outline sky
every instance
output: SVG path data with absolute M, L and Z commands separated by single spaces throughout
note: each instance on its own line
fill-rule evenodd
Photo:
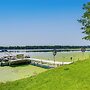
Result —
M 82 34 L 81 25 L 77 20 L 80 19 L 84 12 L 82 9 L 83 4 L 89 2 L 90 0 L 0 0 L 0 46 L 11 46 L 22 45 L 20 46 L 27 45 L 90 45 L 90 41 L 82 40 L 83 36 L 86 36 Z

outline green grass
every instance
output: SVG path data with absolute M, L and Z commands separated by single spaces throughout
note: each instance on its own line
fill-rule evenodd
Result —
M 36 74 L 38 74 L 47 70 L 47 69 L 42 68 L 30 65 L 21 65 L 23 66 L 11 67 L 8 66 L 0 67 L 0 82 L 3 82 L 12 81 L 24 78 L 32 76 Z
M 39 74 L 39 75 L 24 79 L 15 81 L 13 82 L 8 82 L 4 84 L 2 82 L 0 85 L 0 90 L 90 90 L 90 59 L 87 59 L 89 60 L 75 62 L 74 64 L 62 66 L 54 69 L 49 70 L 45 72 Z
M 76 61 L 86 59 L 90 57 L 90 52 L 85 52 L 84 54 L 81 52 L 58 52 L 56 56 L 56 61 L 71 61 L 70 57 L 74 58 L 71 60 Z M 53 53 L 51 52 L 39 52 L 32 55 L 33 58 L 45 59 L 49 60 L 53 60 Z

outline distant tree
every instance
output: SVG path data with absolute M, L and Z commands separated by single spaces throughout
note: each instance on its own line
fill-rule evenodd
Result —
M 83 15 L 80 20 L 78 20 L 82 25 L 81 29 L 84 31 L 82 33 L 86 34 L 85 38 L 84 36 L 83 39 L 88 40 L 90 40 L 90 2 L 88 2 L 88 3 L 83 5 L 83 10 L 85 11 Z

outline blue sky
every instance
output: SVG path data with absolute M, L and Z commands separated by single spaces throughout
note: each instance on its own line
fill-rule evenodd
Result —
M 80 29 L 81 26 L 77 21 L 82 15 L 84 11 L 82 9 L 82 5 L 90 0 L 0 0 L 0 43 L 1 47 L 3 45 L 5 46 L 14 45 L 90 45 L 90 41 L 81 40 L 84 35 L 80 32 L 82 32 Z

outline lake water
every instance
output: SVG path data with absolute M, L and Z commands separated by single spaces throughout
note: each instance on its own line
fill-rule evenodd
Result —
M 5 56 L 14 55 L 21 54 L 28 55 L 32 58 L 44 59 L 49 60 L 53 60 L 53 52 L 26 52 L 22 50 L 18 50 L 20 51 L 8 52 L 0 52 L 0 57 Z M 84 54 L 80 51 L 74 51 L 72 52 L 57 52 L 56 59 L 56 61 L 71 61 L 70 58 L 73 57 L 73 61 L 74 60 L 77 61 L 75 60 L 80 60 L 88 58 L 90 55 L 90 53 L 89 52 L 85 52 Z

